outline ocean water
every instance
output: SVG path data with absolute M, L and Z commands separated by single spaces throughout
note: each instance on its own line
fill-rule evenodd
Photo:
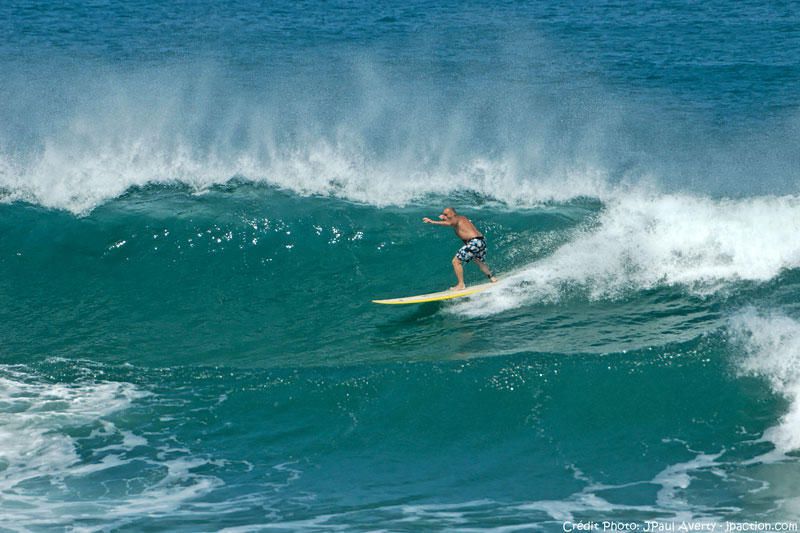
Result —
M 566 522 L 610 521 L 708 524 L 798 521 L 800 514 L 800 14 L 792 2 L 403 2 L 277 2 L 9 1 L 0 4 L 0 492 L 0 531 L 562 531 Z M 420 223 L 450 204 L 469 216 L 488 238 L 488 263 L 505 280 L 492 290 L 464 300 L 411 307 L 375 306 L 369 300 L 440 290 L 454 283 L 450 260 L 460 244 L 449 230 Z M 466 266 L 468 284 L 482 280 L 476 267 Z

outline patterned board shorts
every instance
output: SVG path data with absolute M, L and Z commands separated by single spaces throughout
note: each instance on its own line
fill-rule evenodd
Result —
M 465 245 L 458 250 L 456 257 L 463 263 L 470 262 L 473 258 L 483 262 L 486 255 L 486 245 L 484 237 L 478 237 L 466 241 Z

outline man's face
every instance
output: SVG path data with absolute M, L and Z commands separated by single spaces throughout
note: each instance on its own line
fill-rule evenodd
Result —
M 449 210 L 445 209 L 438 217 L 442 220 L 450 220 L 455 215 Z

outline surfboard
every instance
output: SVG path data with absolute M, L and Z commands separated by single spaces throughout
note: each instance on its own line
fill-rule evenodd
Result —
M 390 299 L 372 300 L 373 303 L 380 304 L 394 305 L 415 304 L 453 299 L 472 295 L 484 291 L 498 283 L 487 282 L 482 284 L 473 285 L 461 290 L 453 291 L 448 290 L 427 294 Z

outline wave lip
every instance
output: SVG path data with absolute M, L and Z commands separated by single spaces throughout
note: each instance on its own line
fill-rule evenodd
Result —
M 597 168 L 581 167 L 555 169 L 551 175 L 534 179 L 520 172 L 503 157 L 496 159 L 474 156 L 456 166 L 422 161 L 416 156 L 388 161 L 369 159 L 357 149 L 358 141 L 350 145 L 319 138 L 300 148 L 287 149 L 261 146 L 251 151 L 222 150 L 199 151 L 186 142 L 170 148 L 162 146 L 158 139 L 139 138 L 131 140 L 98 140 L 89 146 L 75 147 L 50 141 L 34 159 L 23 164 L 0 155 L 0 199 L 6 202 L 23 201 L 48 208 L 63 209 L 79 215 L 87 214 L 100 205 L 123 195 L 132 188 L 153 185 L 182 184 L 199 191 L 236 180 L 271 186 L 303 196 L 328 196 L 379 207 L 404 206 L 432 195 L 443 196 L 471 193 L 515 207 L 530 207 L 549 201 L 565 201 L 578 197 L 607 197 L 612 189 L 604 172 Z
M 429 195 L 449 195 L 469 191 L 515 206 L 534 205 L 547 200 L 561 201 L 580 196 L 604 196 L 625 171 L 596 141 L 601 132 L 617 124 L 612 116 L 577 120 L 566 130 L 560 120 L 574 110 L 549 104 L 537 91 L 520 98 L 510 110 L 496 101 L 495 91 L 451 98 L 436 81 L 418 81 L 408 86 L 386 78 L 380 67 L 356 60 L 346 62 L 336 76 L 305 75 L 281 70 L 264 74 L 257 90 L 235 84 L 236 72 L 201 64 L 140 68 L 120 73 L 111 67 L 75 72 L 67 66 L 54 66 L 52 75 L 38 83 L 10 72 L 11 98 L 0 104 L 0 197 L 83 214 L 139 185 L 180 183 L 196 190 L 238 179 L 271 185 L 303 195 L 326 195 L 377 206 L 403 205 Z

